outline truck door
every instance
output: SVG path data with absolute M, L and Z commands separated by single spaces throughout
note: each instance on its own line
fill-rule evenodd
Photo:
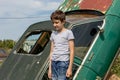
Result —
M 46 66 L 48 63 L 49 49 L 50 47 L 49 40 L 51 32 L 52 31 L 47 31 L 41 30 L 43 31 L 37 30 L 33 30 L 35 31 L 27 32 L 26 33 L 18 43 L 17 48 L 13 50 L 13 53 L 11 53 L 2 66 L 2 68 L 0 70 L 0 80 L 38 80 L 38 77 L 41 78 L 40 76 L 44 75 L 43 74 L 43 72 L 46 67 Z
M 99 29 L 98 26 L 101 26 L 103 22 L 104 21 L 92 21 L 94 22 L 90 22 L 86 23 L 73 26 L 72 30 L 75 37 L 75 51 L 74 66 L 76 68 L 72 68 L 74 69 L 73 72 L 74 70 L 74 75 L 79 73 L 76 73 L 76 72 L 79 66 L 80 68 L 80 66 L 88 68 L 88 70 L 92 70 L 90 68 L 85 65 L 81 64 L 82 63 L 83 63 L 85 56 L 86 56 L 89 49 L 95 38 L 97 33 L 98 33 Z M 86 76 L 83 77 L 83 76 L 87 71 L 83 73 L 82 72 L 79 78 L 82 80 L 86 79 L 88 77 Z M 76 77 L 78 77 L 77 75 Z M 80 74 L 80 71 L 79 72 Z

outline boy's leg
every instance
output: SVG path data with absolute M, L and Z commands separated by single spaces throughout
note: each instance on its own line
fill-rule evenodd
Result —
M 57 80 L 58 76 L 57 67 L 56 61 L 52 61 L 52 80 Z
M 66 74 L 67 68 L 68 70 L 69 61 L 59 61 L 57 65 L 58 67 L 58 80 L 67 80 Z

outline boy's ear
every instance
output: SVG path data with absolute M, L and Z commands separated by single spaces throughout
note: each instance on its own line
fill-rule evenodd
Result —
M 61 21 L 64 23 L 67 21 L 65 20 Z

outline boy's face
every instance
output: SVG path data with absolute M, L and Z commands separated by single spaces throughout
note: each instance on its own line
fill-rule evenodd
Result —
M 61 31 L 64 27 L 64 25 L 65 21 L 61 22 L 60 20 L 52 20 L 54 28 L 58 31 Z

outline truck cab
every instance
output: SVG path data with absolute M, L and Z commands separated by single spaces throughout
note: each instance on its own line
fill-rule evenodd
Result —
M 54 29 L 54 28 L 51 21 L 49 20 L 45 21 L 44 21 L 33 24 L 28 27 L 28 28 L 21 37 L 11 52 L 9 56 L 3 64 L 0 69 L 0 79 L 5 80 L 48 80 L 47 73 L 49 61 L 48 62 L 49 57 L 50 45 L 50 39 L 49 39 L 51 34 Z M 98 11 L 90 10 L 75 10 L 73 11 L 69 11 L 65 13 L 66 15 L 66 22 L 65 27 L 72 30 L 73 33 L 75 37 L 75 55 L 73 67 L 73 77 L 75 76 L 76 72 L 80 66 L 87 68 L 88 71 L 91 71 L 92 75 L 96 76 L 95 77 L 99 74 L 93 70 L 91 66 L 91 68 L 87 65 L 81 63 L 85 62 L 84 60 L 88 54 L 89 51 L 91 46 L 93 43 L 98 33 L 101 31 L 100 28 L 102 26 L 104 17 L 104 14 Z M 87 61 L 91 61 L 93 54 L 90 55 L 88 59 L 90 59 Z

